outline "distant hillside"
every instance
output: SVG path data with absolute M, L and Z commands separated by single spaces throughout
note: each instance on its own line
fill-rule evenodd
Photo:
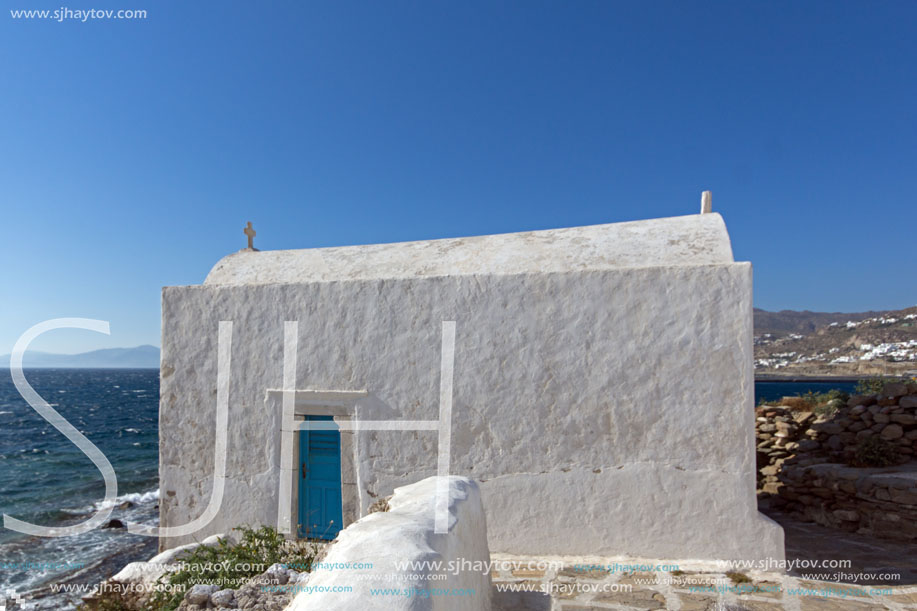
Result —
M 143 345 L 131 348 L 121 348 L 101 349 L 73 355 L 55 354 L 29 350 L 24 355 L 23 364 L 25 368 L 160 368 L 160 349 L 150 345 Z M 0 359 L 4 366 L 8 368 L 10 355 L 3 355 Z
M 778 336 L 787 335 L 791 333 L 802 334 L 809 334 L 832 323 L 838 323 L 842 324 L 848 321 L 860 321 L 871 318 L 876 318 L 891 314 L 891 310 L 854 313 L 834 313 L 784 310 L 777 312 L 772 312 L 756 308 L 754 308 L 754 332 L 756 336 L 767 333 Z
M 901 310 L 848 314 L 783 311 L 774 313 L 756 310 L 754 348 L 756 374 L 791 376 L 829 376 L 862 377 L 889 375 L 913 375 L 917 368 L 917 306 Z

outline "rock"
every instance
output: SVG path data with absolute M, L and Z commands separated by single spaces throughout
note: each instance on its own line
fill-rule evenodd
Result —
M 908 505 L 917 505 L 917 491 L 913 490 L 899 490 L 894 488 L 890 488 L 889 491 L 892 502 Z
M 133 502 L 129 501 L 125 501 L 117 505 L 118 509 L 129 509 L 134 507 L 135 506 Z
M 810 430 L 814 429 L 815 431 L 825 433 L 831 435 L 840 433 L 843 431 L 843 427 L 838 424 L 834 422 L 827 422 L 815 423 Z
M 769 482 L 762 487 L 762 491 L 767 494 L 780 494 L 781 489 L 786 485 L 781 482 Z
M 125 529 L 126 527 L 122 521 L 118 519 L 111 519 L 101 528 L 110 529 Z
M 917 424 L 917 416 L 910 414 L 900 413 L 902 414 L 894 414 L 890 416 L 891 421 L 899 424 L 906 425 L 910 426 L 911 425 Z
M 910 431 L 906 434 L 906 438 L 913 441 L 917 440 L 917 429 Z
M 215 592 L 210 595 L 210 601 L 215 605 L 222 607 L 230 607 L 234 606 L 234 598 L 235 594 L 232 589 L 224 589 Z
M 838 484 L 838 488 L 843 491 L 851 495 L 855 495 L 857 491 L 856 486 L 850 482 L 846 481 Z
M 884 439 L 891 440 L 897 439 L 902 437 L 904 433 L 902 427 L 897 424 L 889 424 L 882 430 L 881 435 Z
M 199 584 L 193 586 L 186 594 L 184 598 L 188 603 L 201 606 L 205 606 L 208 604 L 211 595 L 219 590 L 219 586 L 213 585 Z
M 595 597 L 595 600 L 602 603 L 611 603 L 625 607 L 643 609 L 666 609 L 666 600 L 663 594 L 648 589 L 634 588 L 626 592 L 602 592 Z
M 763 433 L 774 433 L 777 429 L 776 424 L 765 424 L 758 427 L 758 430 Z
M 895 398 L 903 396 L 908 394 L 908 390 L 906 385 L 902 383 L 893 383 L 885 385 L 881 394 L 886 397 L 891 397 Z
M 820 445 L 817 441 L 805 439 L 798 442 L 799 450 L 804 452 L 813 451 L 819 449 Z
M 289 570 L 282 564 L 277 563 L 270 566 L 264 574 L 273 583 L 275 580 L 278 584 L 282 585 L 287 583 L 289 579 Z
M 850 521 L 855 521 L 859 520 L 859 515 L 856 511 L 839 509 L 832 512 L 834 516 L 841 520 Z
M 854 395 L 849 398 L 847 405 L 853 407 L 861 405 L 867 407 L 876 403 L 877 399 L 874 395 Z
M 917 408 L 917 395 L 906 395 L 908 396 L 901 397 L 898 402 L 898 405 L 904 408 Z
M 681 593 L 679 596 L 681 603 L 681 611 L 704 611 L 717 608 L 718 603 L 715 597 L 685 594 Z
M 890 416 L 886 414 L 882 413 L 878 413 L 874 415 L 874 421 L 877 423 L 884 424 L 890 422 Z

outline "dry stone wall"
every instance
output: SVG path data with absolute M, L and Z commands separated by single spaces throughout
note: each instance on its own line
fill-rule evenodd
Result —
M 757 407 L 756 414 L 758 492 L 779 508 L 828 526 L 899 540 L 917 540 L 917 384 L 886 384 L 880 394 L 851 396 L 845 405 L 836 399 L 833 405 L 818 407 L 821 415 L 797 405 Z

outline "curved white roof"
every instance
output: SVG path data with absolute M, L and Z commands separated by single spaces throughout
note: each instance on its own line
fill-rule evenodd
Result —
M 256 251 L 243 250 L 226 256 L 215 265 L 205 280 L 206 285 L 281 284 L 334 281 L 486 274 L 511 274 L 732 263 L 733 259 L 728 233 L 720 214 L 707 214 L 539 231 L 410 242 L 296 250 Z

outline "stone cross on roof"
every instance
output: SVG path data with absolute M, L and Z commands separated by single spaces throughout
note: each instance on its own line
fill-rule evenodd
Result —
M 253 229 L 251 221 L 248 221 L 246 226 L 243 231 L 247 236 L 248 240 L 248 244 L 247 248 L 250 250 L 256 250 L 253 245 L 253 239 L 256 235 L 256 231 Z

